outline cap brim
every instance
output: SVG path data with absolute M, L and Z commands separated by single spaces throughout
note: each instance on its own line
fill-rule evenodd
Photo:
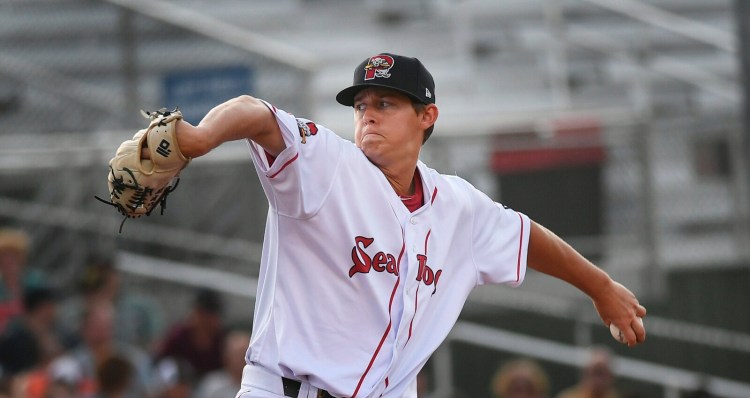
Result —
M 354 98 L 360 90 L 370 87 L 378 87 L 393 90 L 401 93 L 421 103 L 425 103 L 422 99 L 415 96 L 411 93 L 405 90 L 386 85 L 369 83 L 364 84 L 359 84 L 348 87 L 340 91 L 336 96 L 337 102 L 345 106 L 354 106 Z

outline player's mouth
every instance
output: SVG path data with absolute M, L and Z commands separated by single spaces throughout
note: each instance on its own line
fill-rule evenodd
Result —
M 362 133 L 362 137 L 364 137 L 370 135 L 374 135 L 383 136 L 383 135 L 379 130 L 371 129 L 364 129 Z

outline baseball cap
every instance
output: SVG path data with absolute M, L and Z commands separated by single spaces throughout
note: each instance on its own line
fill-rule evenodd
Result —
M 381 87 L 393 89 L 405 94 L 421 103 L 428 104 L 435 104 L 435 87 L 432 75 L 417 58 L 403 56 L 390 53 L 382 53 L 367 58 L 357 66 L 354 72 L 353 85 L 339 92 L 336 97 L 337 102 L 346 106 L 353 106 L 354 98 L 359 91 L 368 87 Z

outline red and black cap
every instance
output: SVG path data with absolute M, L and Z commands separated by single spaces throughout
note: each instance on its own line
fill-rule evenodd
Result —
M 368 58 L 358 65 L 354 72 L 353 85 L 337 93 L 336 100 L 341 104 L 347 106 L 353 106 L 354 98 L 359 91 L 368 87 L 382 87 L 397 90 L 424 104 L 435 104 L 435 89 L 433 77 L 418 59 L 389 53 L 382 53 Z

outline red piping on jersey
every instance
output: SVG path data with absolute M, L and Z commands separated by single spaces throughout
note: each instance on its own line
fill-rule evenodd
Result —
M 389 305 L 389 323 L 365 371 L 362 375 L 360 379 L 354 392 L 351 397 L 356 398 L 359 390 L 365 378 L 371 369 L 391 329 L 392 325 L 392 319 L 390 319 L 391 313 L 391 309 L 394 297 L 398 287 L 400 283 L 400 274 L 397 279 L 391 294 Z M 405 250 L 405 242 L 404 240 L 402 247 L 397 263 L 397 269 L 401 270 L 400 269 L 400 262 L 403 254 Z
M 403 242 L 401 251 L 399 254 L 397 261 L 397 269 L 399 277 L 400 280 L 400 263 L 402 259 L 403 255 L 405 251 L 405 238 L 403 238 L 403 229 L 402 231 L 402 239 L 404 239 Z
M 353 394 L 352 393 L 352 398 L 356 398 L 359 390 L 366 376 L 369 372 L 385 340 L 389 333 L 392 326 L 392 321 L 390 321 L 369 363 L 365 371 L 361 377 Z M 392 294 L 392 297 L 395 292 L 398 285 L 398 278 Z
M 281 167 L 278 171 L 270 176 L 268 177 L 271 179 L 278 175 L 280 173 L 289 165 L 297 159 L 299 155 L 299 153 L 296 153 L 294 157 L 289 160 L 283 165 Z
M 433 204 L 435 200 L 437 193 L 438 192 L 437 187 L 435 187 L 433 192 L 431 200 L 431 204 Z
M 389 303 L 389 314 L 390 316 L 393 301 L 397 288 L 400 283 L 400 276 L 396 281 L 396 283 L 392 292 Z
M 425 243 L 424 254 L 426 257 L 427 253 L 428 241 L 431 234 L 431 229 L 430 229 L 427 234 L 425 239 Z
M 419 289 L 421 285 L 418 285 L 415 295 L 415 299 L 414 314 L 411 321 L 410 322 L 409 330 L 409 334 L 406 342 L 405 345 L 409 342 L 412 335 L 413 326 L 413 322 L 416 316 L 418 305 L 418 295 Z
M 390 317 L 392 306 L 393 300 L 395 296 L 396 289 L 398 286 L 400 282 L 400 262 L 403 254 L 405 250 L 405 240 L 402 244 L 402 248 L 397 261 L 397 269 L 399 272 L 399 276 L 396 281 L 396 284 L 392 292 L 389 304 L 389 315 Z
M 523 243 L 524 231 L 524 225 L 522 216 L 518 213 L 517 213 L 521 222 L 521 227 L 519 245 L 518 255 L 517 268 L 517 277 L 516 282 L 519 282 L 520 278 L 520 274 L 521 256 Z
M 408 339 L 407 337 L 407 342 L 404 344 L 408 343 L 411 337 L 413 328 L 413 322 L 416 316 L 418 305 L 418 292 L 421 285 L 418 285 L 415 295 L 415 301 L 414 314 L 410 323 L 409 332 Z M 431 234 L 431 229 L 430 229 L 427 234 L 425 240 L 425 245 L 424 254 L 427 255 L 427 253 L 428 241 Z M 434 197 L 433 195 L 433 199 L 434 201 Z

